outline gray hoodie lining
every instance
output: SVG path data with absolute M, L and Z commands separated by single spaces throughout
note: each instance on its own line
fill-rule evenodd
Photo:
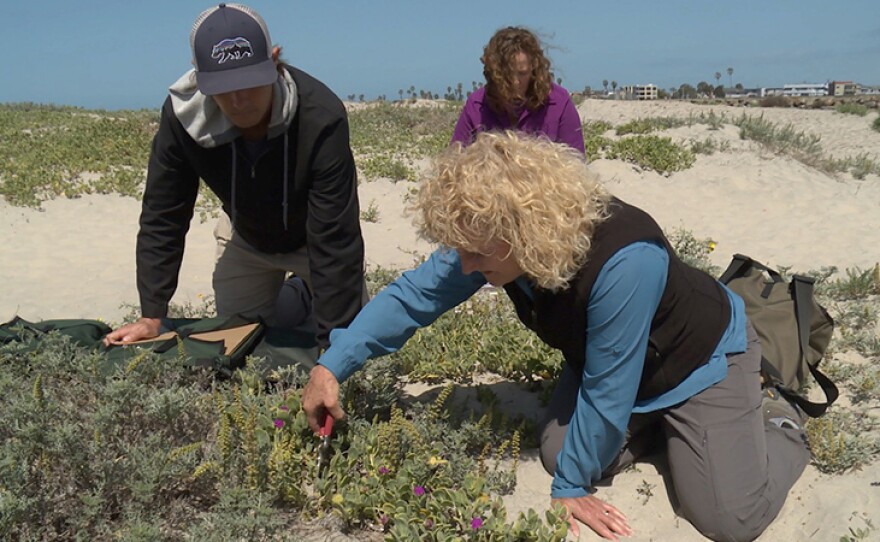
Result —
M 232 142 L 242 134 L 222 112 L 214 100 L 198 91 L 195 76 L 195 70 L 191 69 L 178 79 L 169 89 L 173 109 L 176 116 L 184 128 L 197 144 L 205 148 L 212 148 Z M 284 134 L 283 200 L 282 205 L 284 228 L 288 231 L 288 130 L 296 113 L 298 102 L 297 88 L 294 80 L 286 69 L 282 69 L 273 87 L 273 102 L 267 134 L 267 140 Z M 231 189 L 232 224 L 235 225 L 237 212 L 236 201 L 237 162 L 235 144 L 231 144 L 232 160 Z

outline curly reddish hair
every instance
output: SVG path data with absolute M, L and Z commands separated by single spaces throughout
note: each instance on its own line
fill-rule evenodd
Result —
M 493 110 L 500 113 L 506 111 L 506 106 L 517 99 L 513 84 L 514 76 L 513 65 L 514 57 L 521 52 L 526 54 L 531 64 L 531 79 L 525 98 L 524 106 L 531 110 L 537 109 L 545 104 L 551 89 L 552 80 L 550 60 L 544 55 L 539 39 L 534 33 L 524 27 L 507 27 L 496 31 L 485 47 L 481 60 L 484 66 L 484 76 L 486 80 L 486 93 L 489 103 Z

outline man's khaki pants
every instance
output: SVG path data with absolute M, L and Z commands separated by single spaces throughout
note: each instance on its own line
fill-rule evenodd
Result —
M 306 246 L 292 253 L 269 254 L 258 251 L 244 240 L 233 230 L 229 217 L 222 212 L 214 231 L 217 242 L 215 268 L 213 274 L 213 285 L 218 315 L 240 314 L 246 317 L 262 317 L 270 326 L 291 325 L 291 321 L 302 317 L 311 319 L 311 296 L 307 294 L 311 290 L 308 251 Z M 283 299 L 293 299 L 298 302 L 275 310 L 288 271 L 303 280 L 308 289 L 291 296 L 284 295 Z M 295 316 L 290 315 L 291 310 L 295 312 Z

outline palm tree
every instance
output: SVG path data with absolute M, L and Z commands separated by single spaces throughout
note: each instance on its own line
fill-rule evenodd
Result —
M 602 82 L 606 95 L 609 82 L 606 78 Z
M 403 99 L 404 90 L 403 89 L 399 89 L 399 94 L 401 102 Z
M 612 90 L 615 91 L 618 85 L 618 84 L 616 81 L 612 80 L 611 82 Z
M 732 87 L 733 87 L 732 80 L 732 74 L 734 73 L 734 69 L 732 67 L 728 67 L 727 70 L 726 70 L 729 77 L 729 86 Z

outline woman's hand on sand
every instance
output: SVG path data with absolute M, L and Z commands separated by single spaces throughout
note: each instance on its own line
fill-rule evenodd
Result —
M 161 320 L 158 318 L 150 318 L 142 317 L 138 321 L 128 324 L 109 333 L 103 340 L 104 346 L 117 345 L 122 345 L 140 340 L 152 338 L 158 336 L 161 326 Z
M 308 424 L 315 433 L 319 433 L 326 412 L 336 420 L 344 418 L 345 414 L 339 402 L 339 384 L 334 374 L 326 368 L 317 364 L 311 371 L 309 380 L 303 391 L 302 398 L 302 406 L 307 415 Z
M 571 531 L 575 536 L 579 537 L 579 530 L 578 521 L 582 522 L 603 538 L 617 540 L 617 535 L 628 536 L 633 533 L 623 513 L 613 506 L 592 495 L 580 497 L 552 499 L 552 503 L 558 503 L 565 507 L 568 512 L 568 519 Z

